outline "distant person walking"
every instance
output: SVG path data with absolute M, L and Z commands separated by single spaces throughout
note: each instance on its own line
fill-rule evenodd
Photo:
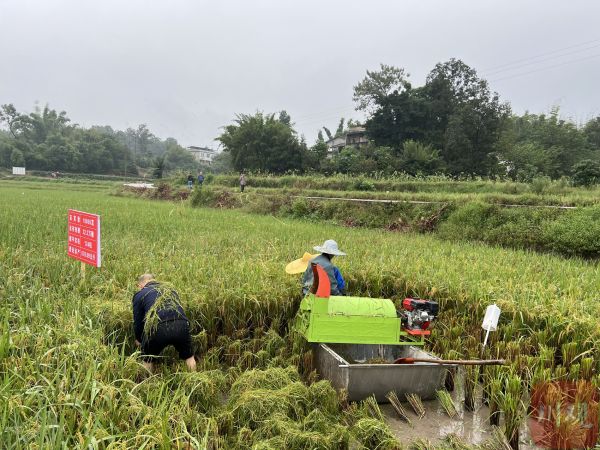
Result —
M 239 179 L 240 186 L 240 190 L 243 194 L 247 181 L 246 183 L 246 178 L 244 173 L 242 172 L 241 171 Z
M 203 172 L 199 172 L 197 179 L 198 183 L 198 187 L 201 188 L 203 184 L 205 177 L 204 178 Z
M 161 285 L 155 280 L 153 274 L 143 274 L 138 279 L 138 292 L 134 294 L 132 303 L 134 323 L 135 343 L 141 349 L 144 367 L 152 373 L 155 361 L 165 347 L 173 345 L 179 353 L 179 357 L 185 360 L 187 367 L 193 371 L 197 368 L 193 353 L 189 322 L 181 305 L 176 291 Z
M 187 178 L 187 181 L 188 187 L 190 190 L 193 189 L 194 178 L 193 177 L 190 173 Z

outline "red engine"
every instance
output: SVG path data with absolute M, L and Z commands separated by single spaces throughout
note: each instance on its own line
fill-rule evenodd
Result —
M 412 335 L 428 335 L 431 333 L 428 329 L 432 321 L 438 316 L 439 306 L 437 302 L 430 300 L 409 298 L 405 298 L 402 303 L 403 311 L 400 312 L 402 320 L 402 324 L 406 332 Z

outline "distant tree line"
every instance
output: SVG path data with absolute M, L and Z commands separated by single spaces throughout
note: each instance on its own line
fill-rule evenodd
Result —
M 140 171 L 151 174 L 160 174 L 173 169 L 193 170 L 202 168 L 189 152 L 178 144 L 177 140 L 173 138 L 162 140 L 151 133 L 145 124 L 122 131 L 113 130 L 110 126 L 95 126 L 84 128 L 72 123 L 64 111 L 59 113 L 48 106 L 28 114 L 18 112 L 12 104 L 0 105 L 0 125 L 4 125 L 4 130 L 0 130 L 0 167 L 24 166 L 28 169 L 85 173 L 112 174 L 136 174 Z
M 341 119 L 336 128 L 321 127 L 314 145 L 309 145 L 296 131 L 290 115 L 285 111 L 274 114 L 238 114 L 217 139 L 225 148 L 210 167 L 215 172 L 234 170 L 264 171 L 278 174 L 292 171 L 299 173 L 309 172 L 362 174 L 403 172 L 415 175 L 444 173 L 453 176 L 506 177 L 521 181 L 542 177 L 556 179 L 567 176 L 577 184 L 600 184 L 600 116 L 582 125 L 561 118 L 557 108 L 546 114 L 513 114 L 509 104 L 501 101 L 497 93 L 491 91 L 486 80 L 479 77 L 474 69 L 456 58 L 434 66 L 422 86 L 413 86 L 405 69 L 382 64 L 378 70 L 370 71 L 354 88 L 355 107 L 367 115 L 364 123 Z M 72 123 L 65 113 L 45 107 L 28 114 L 18 112 L 12 104 L 0 106 L 0 167 L 25 166 L 30 169 L 95 173 L 134 174 L 140 172 L 161 177 L 165 171 L 176 169 L 191 170 L 203 168 L 174 138 L 159 139 L 144 124 L 120 132 L 107 126 L 81 127 Z M 356 125 L 365 127 L 369 145 L 348 146 L 335 153 L 329 152 L 327 141 L 343 135 Z
M 310 148 L 294 129 L 290 116 L 284 110 L 278 115 L 259 112 L 253 115 L 238 115 L 233 124 L 227 126 L 218 139 L 231 155 L 234 168 L 238 170 L 259 170 L 277 173 L 292 171 L 363 173 L 400 171 L 416 175 L 443 173 L 455 176 L 507 177 L 525 182 L 543 175 L 554 179 L 571 175 L 583 185 L 596 178 L 600 182 L 600 116 L 581 126 L 560 118 L 557 108 L 546 114 L 513 115 L 509 104 L 501 101 L 497 93 L 491 91 L 486 80 L 479 78 L 475 70 L 458 59 L 437 64 L 429 74 L 423 86 L 413 87 L 404 68 L 382 65 L 378 71 L 367 71 L 367 76 L 354 87 L 354 99 L 358 109 L 368 115 L 364 125 L 370 144 L 359 148 L 348 146 L 335 155 L 329 154 L 323 131 L 328 140 L 343 134 L 346 129 L 360 124 L 342 119 L 335 133 L 324 127 Z M 581 173 L 587 182 L 581 182 Z

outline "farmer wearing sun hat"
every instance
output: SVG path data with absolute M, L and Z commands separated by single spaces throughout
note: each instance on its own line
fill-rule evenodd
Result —
M 339 250 L 336 240 L 327 240 L 320 246 L 315 246 L 314 250 L 321 253 L 313 258 L 307 260 L 302 281 L 302 289 L 304 296 L 308 293 L 313 283 L 313 275 L 311 263 L 317 264 L 323 268 L 327 274 L 330 282 L 332 296 L 344 295 L 345 283 L 343 278 L 338 268 L 332 264 L 331 260 L 336 256 L 344 256 L 347 254 Z M 288 267 L 297 262 L 293 261 Z M 300 260 L 304 260 L 307 254 Z

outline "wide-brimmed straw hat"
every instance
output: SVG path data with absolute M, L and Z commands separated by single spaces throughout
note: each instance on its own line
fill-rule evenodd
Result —
M 297 274 L 305 272 L 311 259 L 319 255 L 313 255 L 307 252 L 305 252 L 302 258 L 293 261 L 288 264 L 285 269 L 286 273 L 291 274 Z
M 316 246 L 312 248 L 320 253 L 338 256 L 346 256 L 346 253 L 339 250 L 337 242 L 333 240 L 326 240 L 322 246 Z

